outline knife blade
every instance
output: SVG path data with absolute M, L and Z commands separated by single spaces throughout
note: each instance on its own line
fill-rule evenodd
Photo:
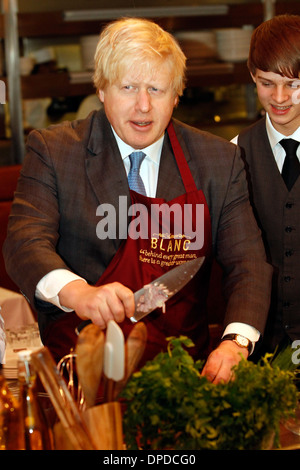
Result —
M 172 269 L 134 293 L 135 303 L 136 308 L 134 314 L 130 319 L 132 323 L 136 323 L 154 310 L 159 307 L 164 307 L 165 302 L 175 295 L 178 292 L 193 278 L 203 264 L 205 257 L 200 257 L 186 262 Z

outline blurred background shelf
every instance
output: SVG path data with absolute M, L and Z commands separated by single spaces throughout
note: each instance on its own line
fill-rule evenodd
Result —
M 20 77 L 19 62 L 8 75 L 9 64 L 15 51 L 6 49 L 9 33 L 4 8 L 0 17 L 0 50 L 1 56 L 0 79 L 6 83 L 7 102 L 5 106 L 0 104 L 0 139 L 5 141 L 5 150 L 11 138 L 12 149 L 11 164 L 23 162 L 24 154 L 21 143 L 17 146 L 19 140 L 25 140 L 27 132 L 36 125 L 28 121 L 26 114 L 29 105 L 30 110 L 37 107 L 31 102 L 40 100 L 46 112 L 46 124 L 63 119 L 72 119 L 77 114 L 73 111 L 85 97 L 96 94 L 91 79 L 92 72 L 80 68 L 80 41 L 82 37 L 98 35 L 105 24 L 113 18 L 126 15 L 140 16 L 142 12 L 179 38 L 183 32 L 213 31 L 221 29 L 249 27 L 253 29 L 265 19 L 267 3 L 271 4 L 274 14 L 291 13 L 300 15 L 300 1 L 255 0 L 251 1 L 238 0 L 226 1 L 220 0 L 184 2 L 179 0 L 164 2 L 157 0 L 151 2 L 136 0 L 133 8 L 132 3 L 125 0 L 115 0 L 107 9 L 107 2 L 96 0 L 85 2 L 78 0 L 45 0 L 41 6 L 31 0 L 3 0 L 3 4 L 11 5 L 14 1 L 20 6 L 15 15 L 16 19 L 15 30 L 18 57 L 26 56 L 38 49 L 54 49 L 65 56 L 54 64 L 41 64 L 28 75 Z M 194 57 L 195 45 L 191 45 L 187 52 L 187 88 L 174 115 L 191 124 L 211 131 L 226 138 L 231 139 L 234 133 L 254 120 L 259 116 L 259 107 L 245 60 L 230 62 L 216 57 L 198 59 Z M 78 63 L 72 68 L 69 63 L 63 64 L 68 47 Z M 21 99 L 9 97 L 10 88 L 19 88 Z M 68 113 L 48 113 L 60 104 L 62 110 L 71 107 Z M 2 159 L 0 154 L 0 166 L 3 160 L 7 163 L 7 151 Z
M 167 17 L 160 17 L 156 13 L 164 2 L 151 2 L 153 14 L 150 16 L 163 27 L 172 32 L 180 30 L 199 29 L 207 29 L 229 27 L 242 27 L 245 23 L 257 26 L 264 20 L 264 8 L 263 1 L 253 1 L 234 3 L 229 1 L 227 2 L 217 1 L 219 2 L 191 2 L 195 5 L 199 4 L 199 12 L 204 7 L 208 5 L 212 6 L 212 13 L 203 15 L 183 16 L 176 16 L 176 4 L 186 5 L 188 2 L 174 2 L 174 6 L 169 8 L 174 10 L 175 14 L 171 14 Z M 65 11 L 42 11 L 18 12 L 18 31 L 20 37 L 38 37 L 45 36 L 49 37 L 94 34 L 98 34 L 103 26 L 109 19 L 102 20 L 97 18 L 93 21 L 65 21 Z M 291 1 L 287 0 L 275 1 L 276 14 L 288 13 L 295 14 L 300 14 L 300 5 L 298 0 Z M 128 8 L 117 7 L 121 2 L 111 2 L 111 10 L 115 5 L 116 16 L 118 16 L 120 11 L 130 14 L 135 15 L 143 5 L 146 6 L 147 2 L 134 2 L 135 6 L 134 8 L 130 2 L 123 2 L 123 4 L 131 4 Z M 97 5 L 101 9 L 101 2 L 81 2 L 81 9 L 91 8 L 90 4 Z M 224 5 L 226 8 L 225 13 L 220 14 L 214 13 L 213 6 Z M 3 14 L 0 18 L 0 37 L 5 38 Z M 64 7 L 64 1 L 60 2 L 51 2 L 53 5 L 60 4 Z M 71 2 L 72 8 L 76 9 L 76 2 Z M 107 2 L 102 2 L 105 6 L 102 11 L 107 10 Z M 167 2 L 169 6 L 172 2 Z M 40 8 L 35 5 L 35 9 Z M 188 5 L 186 10 L 188 13 Z
M 92 82 L 91 73 L 70 73 L 67 71 L 59 71 L 55 73 L 39 73 L 21 77 L 22 99 L 34 99 L 48 97 L 67 96 L 86 95 L 96 93 Z M 233 84 L 242 84 L 251 83 L 251 79 L 247 67 L 245 63 L 214 63 L 216 64 L 193 65 L 188 67 L 187 72 L 187 87 L 194 87 L 221 86 Z M 6 84 L 8 90 L 7 80 L 6 77 L 0 77 Z

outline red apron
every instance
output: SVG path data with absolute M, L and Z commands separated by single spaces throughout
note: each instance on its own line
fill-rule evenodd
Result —
M 200 256 L 206 256 L 206 261 L 197 274 L 186 286 L 166 303 L 166 313 L 158 308 L 142 320 L 147 325 L 148 337 L 146 350 L 140 365 L 166 348 L 166 337 L 185 335 L 192 339 L 196 346 L 190 352 L 195 358 L 206 357 L 209 339 L 207 317 L 205 308 L 210 273 L 211 239 L 211 225 L 209 211 L 203 192 L 198 190 L 171 123 L 167 129 L 175 157 L 186 192 L 182 195 L 170 201 L 157 198 L 149 198 L 130 190 L 132 207 L 138 209 L 141 204 L 143 209 L 132 216 L 128 229 L 128 237 L 122 244 L 112 260 L 98 281 L 97 286 L 116 281 L 120 282 L 135 291 L 177 265 Z M 50 349 L 55 358 L 60 357 L 68 352 L 76 342 L 75 327 L 82 321 L 74 314 L 67 314 L 55 322 L 45 336 L 44 344 Z M 127 319 L 120 325 L 126 338 L 134 324 Z M 203 243 L 193 249 L 193 242 L 195 242 L 195 233 L 203 236 Z M 197 209 L 202 208 L 201 216 Z M 143 234 L 137 238 L 139 231 Z

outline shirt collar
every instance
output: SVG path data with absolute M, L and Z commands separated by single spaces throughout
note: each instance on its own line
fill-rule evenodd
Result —
M 146 154 L 147 158 L 150 158 L 155 164 L 159 165 L 164 136 L 164 134 L 160 139 L 149 146 L 143 149 L 138 149 L 144 152 Z M 133 152 L 137 150 L 133 148 L 127 144 L 122 140 L 120 138 L 116 133 L 112 127 L 112 129 L 113 133 L 116 139 L 122 159 L 124 160 Z
M 300 128 L 296 129 L 296 130 L 292 135 L 288 136 L 286 136 L 277 131 L 274 127 L 268 114 L 267 112 L 266 117 L 266 128 L 269 140 L 272 150 L 273 150 L 280 141 L 281 140 L 285 138 L 292 138 L 300 142 Z

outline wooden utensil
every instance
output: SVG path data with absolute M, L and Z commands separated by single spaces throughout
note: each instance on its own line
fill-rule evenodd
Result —
M 90 435 L 87 427 L 68 389 L 65 381 L 61 376 L 53 359 L 48 349 L 44 347 L 31 354 L 33 364 L 50 399 L 54 407 L 58 417 L 65 432 L 74 449 L 81 450 L 95 450 L 95 446 Z
M 119 402 L 109 402 L 89 408 L 82 412 L 82 417 L 89 430 L 90 435 L 93 437 L 93 440 L 96 450 L 124 450 L 123 436 L 122 417 L 121 406 Z M 59 422 L 54 425 L 54 441 L 56 450 L 76 450 L 69 439 L 60 422 Z
M 122 419 L 121 406 L 119 402 L 108 402 L 88 409 L 83 412 L 83 417 L 89 429 L 98 450 L 124 450 L 123 432 Z
M 141 359 L 145 349 L 147 340 L 147 328 L 143 321 L 135 324 L 127 338 L 125 345 L 125 374 L 123 379 L 119 381 L 115 384 L 114 394 L 115 400 L 123 389 L 134 371 L 135 371 Z
M 76 355 L 76 370 L 79 383 L 82 388 L 85 399 L 85 403 L 88 408 L 94 406 L 101 378 L 103 367 L 103 360 L 105 336 L 103 331 L 96 325 L 90 324 L 80 331 L 75 349 Z

